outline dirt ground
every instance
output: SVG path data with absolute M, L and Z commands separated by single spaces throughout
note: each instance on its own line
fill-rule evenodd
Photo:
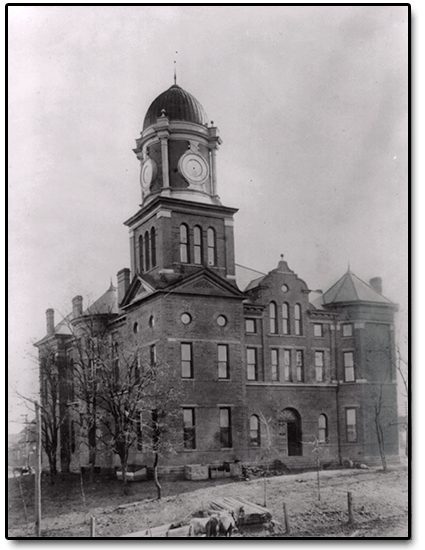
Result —
M 47 477 L 42 484 L 42 536 L 48 538 L 86 538 L 90 536 L 90 518 L 94 515 L 97 537 L 112 538 L 168 523 L 187 522 L 193 514 L 205 508 L 210 501 L 219 496 L 241 497 L 262 506 L 266 498 L 266 506 L 272 515 L 273 522 L 259 527 L 245 527 L 236 537 L 300 537 L 304 538 L 315 537 L 384 537 L 399 538 L 408 536 L 408 477 L 407 466 L 391 467 L 386 475 L 378 468 L 363 470 L 350 469 L 320 472 L 320 500 L 318 500 L 317 473 L 311 472 L 245 480 L 220 480 L 163 482 L 163 498 L 158 502 L 155 488 L 152 481 L 137 482 L 129 485 L 130 495 L 124 495 L 121 483 L 113 479 L 98 478 L 92 485 L 84 481 L 82 493 L 79 476 L 59 476 L 54 486 L 50 485 Z M 9 485 L 9 538 L 29 538 L 34 536 L 33 476 L 25 476 L 19 480 L 11 479 Z M 352 493 L 354 513 L 354 524 L 348 526 L 347 491 Z M 289 511 L 290 534 L 285 533 L 283 506 L 284 501 Z

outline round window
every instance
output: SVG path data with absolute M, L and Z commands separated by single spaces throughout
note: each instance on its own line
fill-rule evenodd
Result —
M 183 313 L 181 316 L 181 320 L 183 324 L 187 325 L 191 323 L 192 319 L 191 315 L 188 313 Z
M 227 318 L 223 315 L 219 315 L 217 318 L 217 324 L 222 327 L 226 326 L 227 322 Z
M 134 334 L 137 334 L 139 330 L 139 326 L 137 322 L 135 322 L 133 326 L 133 330 Z
M 288 292 L 289 289 L 287 285 L 285 283 L 281 288 L 284 293 Z
M 149 319 L 149 326 L 153 328 L 155 324 L 155 320 L 153 315 L 151 315 Z

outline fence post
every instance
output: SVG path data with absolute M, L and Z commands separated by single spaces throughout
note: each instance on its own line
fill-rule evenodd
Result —
M 91 516 L 90 525 L 90 537 L 93 538 L 96 536 L 95 533 L 95 517 L 93 516 Z
M 350 492 L 347 493 L 348 507 L 348 524 L 350 524 L 350 525 L 354 523 L 353 513 L 352 504 L 352 493 Z
M 285 526 L 286 534 L 290 534 L 290 530 L 289 517 L 287 506 L 285 502 L 283 504 L 284 518 L 285 522 Z

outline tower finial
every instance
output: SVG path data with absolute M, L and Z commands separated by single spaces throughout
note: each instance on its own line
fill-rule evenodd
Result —
M 175 86 L 177 81 L 176 68 L 176 60 L 174 60 L 174 84 Z M 177 50 L 176 53 L 177 54 L 178 54 Z

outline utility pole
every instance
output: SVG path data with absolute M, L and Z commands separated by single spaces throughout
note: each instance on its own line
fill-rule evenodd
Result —
M 36 453 L 35 476 L 35 536 L 40 539 L 41 506 L 41 427 L 40 410 L 38 402 L 36 400 L 35 404 L 36 420 Z

